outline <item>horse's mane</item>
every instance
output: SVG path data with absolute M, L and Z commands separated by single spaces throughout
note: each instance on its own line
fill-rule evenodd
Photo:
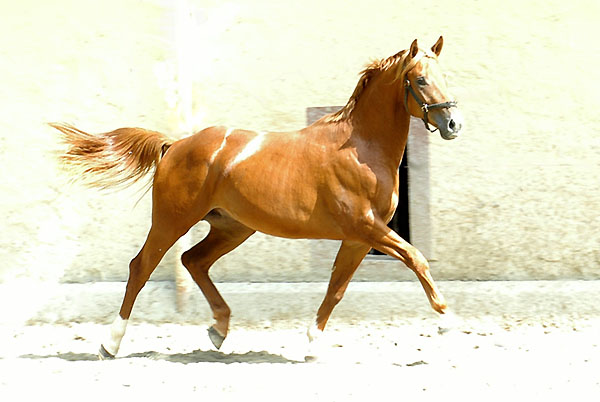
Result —
M 361 76 L 355 89 L 345 106 L 338 111 L 332 114 L 323 117 L 321 121 L 326 123 L 339 122 L 347 120 L 353 112 L 359 98 L 373 78 L 381 72 L 396 68 L 396 79 L 402 79 L 406 72 L 411 68 L 419 61 L 421 57 L 416 57 L 405 65 L 406 56 L 408 55 L 408 50 L 403 50 L 394 55 L 387 58 L 372 61 L 360 72 Z M 427 52 L 423 52 L 421 56 L 428 57 L 433 57 Z

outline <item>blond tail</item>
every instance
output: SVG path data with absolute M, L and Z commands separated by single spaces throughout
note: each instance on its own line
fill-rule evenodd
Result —
M 60 131 L 63 142 L 67 145 L 67 150 L 59 156 L 62 163 L 76 178 L 93 187 L 108 188 L 136 182 L 149 173 L 158 163 L 166 151 L 175 142 L 166 136 L 158 132 L 137 128 L 120 128 L 110 132 L 96 135 L 87 133 L 67 124 L 59 123 L 49 123 L 50 126 Z

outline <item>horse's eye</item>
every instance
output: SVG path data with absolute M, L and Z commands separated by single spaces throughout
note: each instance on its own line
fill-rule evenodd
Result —
M 427 80 L 425 79 L 426 78 L 421 76 L 416 79 L 416 80 L 419 85 L 423 86 L 427 85 Z

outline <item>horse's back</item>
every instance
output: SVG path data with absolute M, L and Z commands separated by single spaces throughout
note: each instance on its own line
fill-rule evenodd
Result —
M 260 231 L 284 237 L 308 237 L 307 228 L 313 224 L 319 200 L 318 194 L 321 175 L 318 170 L 326 158 L 325 151 L 309 141 L 297 132 L 282 133 L 278 132 L 242 132 L 233 131 L 227 139 L 228 145 L 222 150 L 222 155 L 215 160 L 214 169 L 219 173 L 219 180 L 215 190 L 215 202 L 245 224 Z

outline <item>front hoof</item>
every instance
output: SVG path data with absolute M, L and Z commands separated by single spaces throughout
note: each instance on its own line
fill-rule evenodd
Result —
M 115 356 L 107 351 L 103 345 L 101 344 L 98 354 L 99 361 L 100 360 L 114 360 L 115 358 Z
M 221 335 L 215 328 L 211 326 L 208 330 L 208 334 L 211 341 L 218 351 L 220 349 L 225 339 L 225 336 Z
M 447 333 L 454 332 L 461 324 L 460 320 L 452 311 L 448 310 L 440 316 L 440 322 L 438 328 L 438 334 L 442 335 Z

